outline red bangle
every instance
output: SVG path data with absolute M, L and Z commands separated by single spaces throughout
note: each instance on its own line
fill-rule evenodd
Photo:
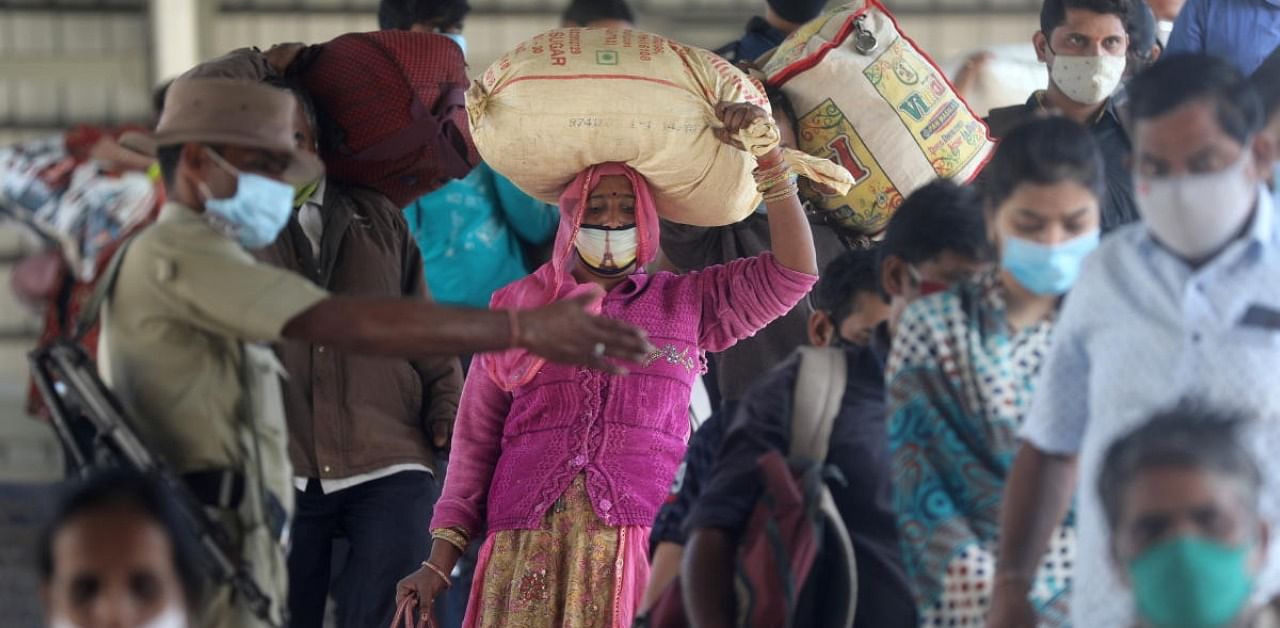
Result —
M 514 349 L 519 347 L 520 344 L 521 330 L 517 311 L 513 309 L 506 310 L 508 316 L 510 333 L 510 348 Z
M 771 161 L 767 159 L 768 155 L 763 156 L 757 159 L 757 170 L 767 170 L 778 167 L 785 162 L 785 156 L 779 151 L 777 161 Z

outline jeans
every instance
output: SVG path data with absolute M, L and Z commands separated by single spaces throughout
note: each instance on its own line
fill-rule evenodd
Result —
M 310 480 L 305 491 L 296 492 L 297 506 L 292 528 L 292 542 L 288 559 L 291 624 L 292 628 L 322 628 L 331 579 L 337 610 L 337 623 L 340 628 L 361 628 L 389 626 L 395 610 L 395 589 L 399 580 L 417 570 L 429 553 L 430 543 L 428 528 L 439 489 L 434 477 L 422 471 L 407 471 L 330 494 L 322 493 L 318 480 Z M 334 541 L 341 538 L 349 542 L 349 550 L 340 574 L 331 574 Z

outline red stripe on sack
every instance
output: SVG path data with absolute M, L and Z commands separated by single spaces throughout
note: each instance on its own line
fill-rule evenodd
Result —
M 677 54 L 688 75 L 698 86 L 702 90 L 704 100 L 715 105 L 718 98 L 704 82 L 696 80 L 699 75 L 694 69 L 690 57 L 695 56 L 703 57 L 696 52 L 686 49 Z M 709 64 L 712 68 L 717 70 L 722 77 L 727 78 L 724 72 L 715 67 L 713 60 L 719 56 L 712 54 L 707 56 L 711 57 Z M 702 61 L 707 63 L 707 59 L 703 58 Z
M 853 30 L 855 20 L 868 12 L 870 5 L 875 4 L 884 10 L 882 5 L 870 1 L 863 8 L 848 17 L 835 38 L 822 46 L 815 53 L 784 68 L 773 76 L 767 78 L 770 85 L 779 88 L 799 74 L 811 69 L 823 60 L 828 53 L 843 44 Z
M 594 79 L 617 80 L 627 80 L 654 83 L 681 90 L 686 89 L 672 81 L 647 77 L 642 77 L 630 75 L 614 74 L 578 74 L 576 75 L 536 75 L 519 77 L 506 82 L 502 86 L 490 93 L 490 96 L 496 95 L 508 86 L 521 82 L 535 80 L 571 80 Z

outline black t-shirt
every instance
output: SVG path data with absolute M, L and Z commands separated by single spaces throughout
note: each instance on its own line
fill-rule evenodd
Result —
M 888 328 L 882 324 L 870 347 L 848 349 L 849 378 L 839 415 L 834 425 L 827 462 L 840 470 L 847 484 L 831 486 L 833 497 L 847 527 L 855 551 L 859 581 L 859 595 L 855 624 L 858 628 L 915 626 L 915 603 L 906 580 L 892 502 L 891 470 L 885 403 L 884 368 L 888 350 Z M 793 398 L 800 363 L 794 356 L 761 379 L 744 397 L 728 430 L 716 464 L 686 522 L 686 529 L 722 528 L 737 536 L 743 531 L 763 489 L 757 463 L 760 456 L 770 450 L 788 451 Z
M 754 61 L 769 51 L 780 45 L 786 38 L 788 34 L 770 25 L 763 17 L 755 16 L 749 22 L 742 37 L 715 50 L 715 52 L 731 62 L 748 61 Z
M 678 470 L 670 494 L 660 510 L 650 534 L 651 552 L 660 543 L 667 542 L 684 545 L 687 539 L 684 525 L 690 511 L 701 496 L 705 482 L 709 478 L 718 458 L 724 435 L 737 407 L 737 402 L 726 402 L 701 425 L 691 438 L 685 457 Z
M 1128 133 L 1122 122 L 1121 114 L 1113 98 L 1089 129 L 1099 148 L 1105 163 L 1105 194 L 1101 201 L 1101 229 L 1105 233 L 1139 220 L 1129 162 L 1132 149 Z M 1035 118 L 1043 108 L 1039 93 L 1031 97 L 1026 104 L 992 110 L 987 119 L 992 136 L 998 140 L 1018 126 Z

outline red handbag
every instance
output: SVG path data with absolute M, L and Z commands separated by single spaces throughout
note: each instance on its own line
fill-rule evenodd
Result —
M 470 135 L 464 95 L 469 82 L 463 53 L 457 44 L 443 35 L 398 31 L 348 34 L 302 52 L 288 73 L 296 75 L 318 106 L 326 138 L 320 151 L 331 179 L 380 191 L 401 208 L 452 180 L 465 177 L 480 159 Z

